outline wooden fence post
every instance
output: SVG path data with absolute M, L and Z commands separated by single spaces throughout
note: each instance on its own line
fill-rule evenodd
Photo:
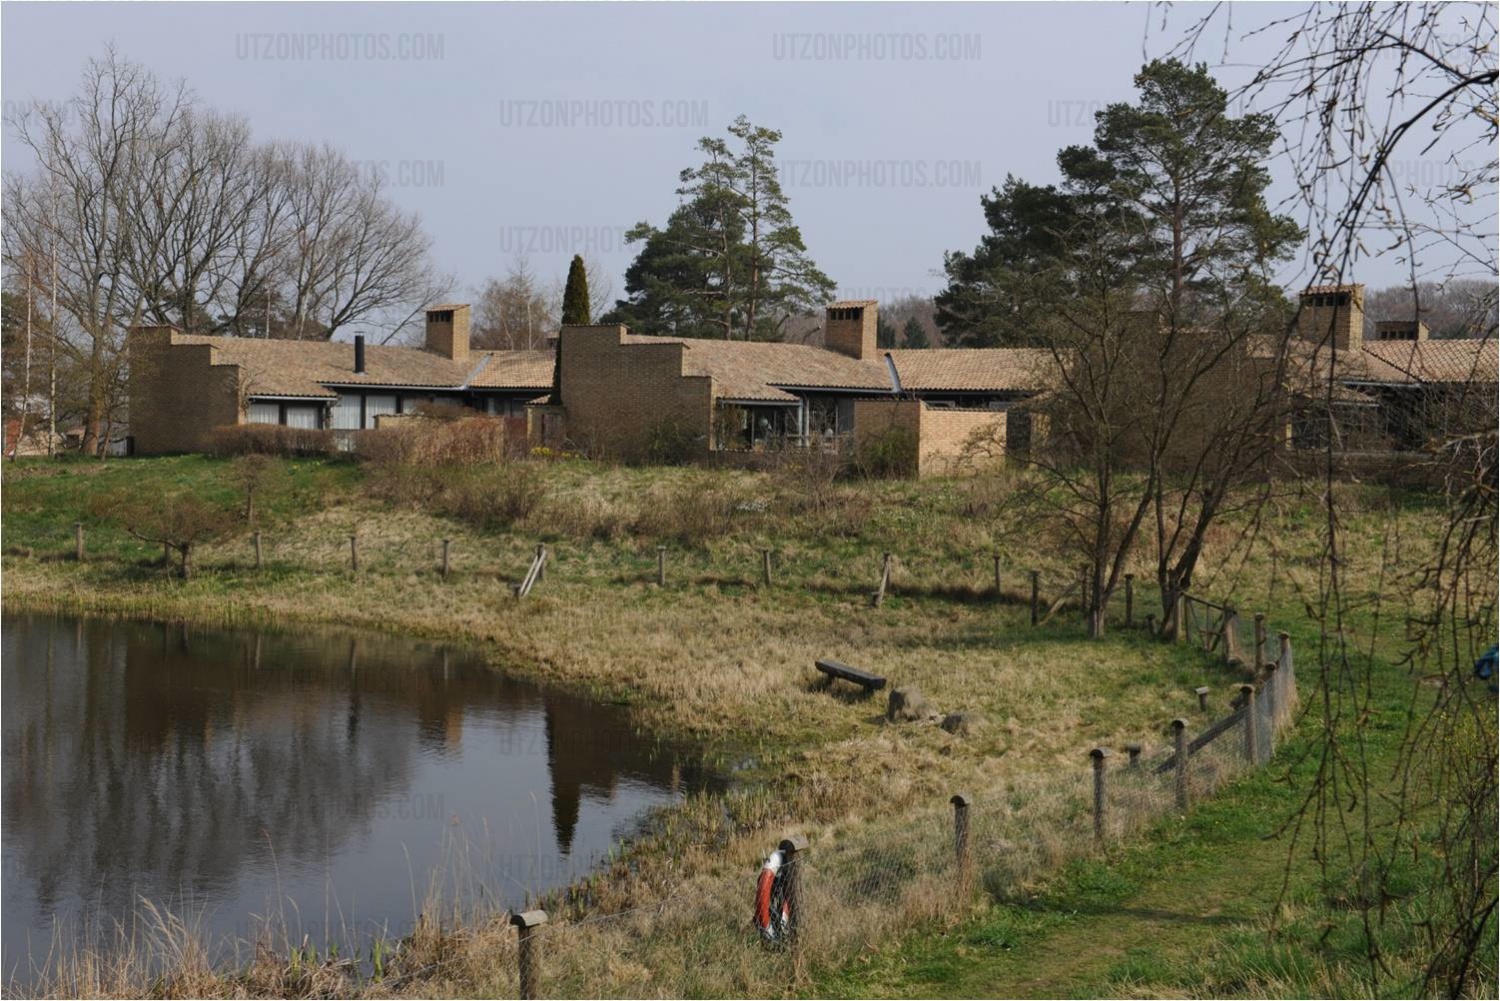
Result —
M 892 554 L 886 551 L 883 555 L 881 573 L 878 585 L 871 597 L 872 607 L 878 608 L 882 606 L 889 583 Z
M 85 539 L 83 522 L 74 522 L 75 546 L 75 561 L 82 563 L 85 558 Z
M 1254 616 L 1255 642 L 1255 667 L 1257 671 L 1266 664 L 1266 627 L 1265 623 L 1266 617 L 1265 613 L 1257 612 Z
M 1134 602 L 1133 589 L 1134 573 L 1127 573 L 1124 578 L 1125 584 L 1125 623 L 1127 628 L 1133 627 L 1134 621 Z
M 1139 768 L 1139 758 L 1143 748 L 1140 743 L 1130 743 L 1125 746 L 1128 756 L 1128 768 Z
M 448 579 L 450 572 L 450 540 L 446 538 L 441 540 L 442 545 L 441 560 L 441 574 L 444 579 Z
M 1111 751 L 1103 747 L 1096 747 L 1089 752 L 1093 765 L 1094 791 L 1094 833 L 1096 842 L 1101 843 L 1105 840 L 1106 820 L 1106 760 Z
M 1171 725 L 1175 754 L 1175 789 L 1176 805 L 1179 810 L 1187 810 L 1189 805 L 1189 789 L 1188 756 L 1186 734 L 1187 720 L 1180 718 L 1172 720 Z
M 1036 626 L 1039 621 L 1039 571 L 1033 569 L 1030 573 L 1031 583 L 1030 606 L 1030 622 L 1032 626 Z
M 994 588 L 997 599 L 1001 596 L 1002 587 L 1002 583 L 1000 562 L 1001 558 L 999 553 L 992 554 L 994 584 Z
M 1225 666 L 1229 666 L 1236 657 L 1238 642 L 1237 626 L 1238 622 L 1238 614 L 1234 607 L 1226 605 L 1222 617 L 1222 655 Z
M 1146 615 L 1146 627 L 1149 634 L 1155 636 L 1157 632 L 1156 627 L 1156 617 L 1154 613 Z
M 357 573 L 359 570 L 359 562 L 358 539 L 356 534 L 349 535 L 350 544 L 351 568 L 352 572 Z
M 538 562 L 538 570 L 536 581 L 541 582 L 545 580 L 546 574 L 546 563 L 547 549 L 546 545 L 542 543 L 538 543 L 535 552 L 535 557 Z
M 969 808 L 973 798 L 966 793 L 956 793 L 950 799 L 953 808 L 955 864 L 958 877 L 958 887 L 961 895 L 967 895 L 971 882 L 971 865 Z
M 512 914 L 510 922 L 517 929 L 518 944 L 519 997 L 525 1001 L 537 998 L 540 960 L 539 944 L 536 938 L 536 929 L 547 922 L 548 916 L 542 909 Z
M 773 583 L 771 550 L 768 548 L 762 548 L 762 561 L 763 583 L 765 587 L 770 588 Z
M 783 865 L 787 867 L 787 878 L 785 890 L 785 902 L 788 918 L 788 938 L 791 944 L 796 945 L 799 938 L 804 916 L 802 908 L 803 896 L 801 864 L 801 855 L 808 847 L 807 838 L 803 835 L 793 835 L 781 840 L 779 848 L 783 856 Z
M 1089 623 L 1092 611 L 1093 596 L 1090 592 L 1090 574 L 1088 565 L 1082 565 L 1080 569 L 1080 615 L 1086 626 Z
M 1256 721 L 1256 692 L 1254 684 L 1245 684 L 1240 687 L 1240 691 L 1243 697 L 1243 710 L 1245 714 L 1245 728 L 1244 743 L 1246 759 L 1254 767 L 1258 762 L 1257 732 Z
M 666 548 L 664 545 L 658 545 L 657 550 L 658 555 L 657 566 L 657 583 L 659 587 L 665 587 L 666 581 L 666 562 L 665 558 Z
M 254 552 L 254 566 L 256 570 L 262 569 L 262 546 L 261 533 L 257 530 L 252 536 Z
M 1200 711 L 1209 712 L 1208 699 L 1211 689 L 1205 686 L 1201 686 L 1195 689 L 1195 693 L 1198 699 Z

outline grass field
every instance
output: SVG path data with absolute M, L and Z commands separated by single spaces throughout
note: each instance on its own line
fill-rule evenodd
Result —
M 822 994 L 1329 994 L 1362 991 L 1357 945 L 1337 913 L 1309 895 L 1311 869 L 1295 856 L 1290 894 L 1279 894 L 1286 844 L 1266 839 L 1297 798 L 1299 736 L 1269 771 L 1233 785 L 1185 819 L 1167 819 L 1099 858 L 1077 840 L 1088 747 L 1157 739 L 1166 720 L 1192 710 L 1200 683 L 1224 693 L 1242 680 L 1194 652 L 1121 629 L 1089 642 L 1070 606 L 1039 630 L 1028 626 L 1026 571 L 1039 569 L 1049 603 L 1077 576 L 1060 527 L 1018 515 L 1008 476 L 969 481 L 822 483 L 782 474 L 598 466 L 574 461 L 524 464 L 523 483 L 433 487 L 340 461 L 288 460 L 250 523 L 199 549 L 194 579 L 182 582 L 161 565 L 161 548 L 132 538 L 99 498 L 183 491 L 237 505 L 239 492 L 227 461 L 185 457 L 130 461 L 7 464 L 4 482 L 5 606 L 212 622 L 328 622 L 474 641 L 499 667 L 630 704 L 642 727 L 698 742 L 710 756 L 741 764 L 741 783 L 721 802 L 688 802 L 586 893 L 589 914 L 619 919 L 552 931 L 567 962 L 548 963 L 550 992 L 611 995 Z M 1308 618 L 1321 577 L 1317 498 L 1291 495 L 1272 505 L 1254 532 L 1228 522 L 1210 537 L 1200 591 L 1270 617 L 1312 651 L 1320 631 Z M 763 953 L 744 929 L 750 875 L 767 848 L 795 829 L 828 849 L 822 871 L 854 895 L 828 901 L 878 928 L 816 940 L 794 970 Z M 930 909 L 918 893 L 873 894 L 861 880 L 943 831 L 947 796 L 960 789 L 1003 804 L 1015 840 L 974 907 Z M 1411 691 L 1396 663 L 1400 617 L 1372 617 L 1395 586 L 1375 571 L 1393 559 L 1415 566 L 1432 545 L 1439 515 L 1427 500 L 1371 488 L 1349 489 L 1345 505 L 1355 605 L 1379 628 L 1382 705 L 1394 715 Z M 510 930 L 480 921 L 416 933 L 403 949 L 407 979 L 359 988 L 379 993 L 479 995 L 514 991 Z M 926 724 L 884 725 L 878 703 L 820 689 L 812 661 L 829 655 L 919 686 L 938 709 L 979 711 L 986 722 L 966 737 Z M 207 994 L 294 990 L 262 969 L 227 980 L 200 966 L 179 988 Z M 139 989 L 140 965 L 92 958 L 92 984 L 107 994 Z M 509 594 L 539 541 L 553 554 L 546 581 L 524 602 Z M 893 593 L 879 610 L 867 600 L 885 551 L 897 556 Z M 71 558 L 73 522 L 84 522 L 88 554 L 82 565 Z M 452 576 L 437 573 L 439 539 L 451 539 Z M 250 531 L 262 532 L 265 568 L 251 567 Z M 667 546 L 667 587 L 654 585 L 658 546 Z M 773 550 L 774 586 L 760 582 L 763 548 Z M 349 570 L 349 535 L 359 535 L 361 570 Z M 992 553 L 1000 553 L 1004 590 L 994 593 Z M 888 857 L 862 861 L 860 847 L 873 843 Z M 1284 919 L 1273 937 L 1265 931 L 1277 903 Z M 1143 586 L 1138 614 L 1155 610 Z

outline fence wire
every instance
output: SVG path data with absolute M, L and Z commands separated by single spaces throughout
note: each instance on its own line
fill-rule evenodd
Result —
M 683 878 L 666 896 L 613 911 L 561 915 L 534 932 L 536 996 L 780 995 L 804 982 L 809 962 L 838 965 L 923 922 L 965 913 L 980 896 L 1005 900 L 1068 861 L 1125 838 L 1178 811 L 1184 794 L 1188 805 L 1207 798 L 1237 776 L 1269 761 L 1279 736 L 1294 718 L 1297 695 L 1291 648 L 1270 642 L 1273 659 L 1255 686 L 1255 699 L 1215 719 L 1199 716 L 1183 735 L 1190 748 L 1180 786 L 1170 728 L 1126 748 L 1113 749 L 1098 772 L 1085 765 L 1066 773 L 1017 776 L 958 805 L 936 798 L 924 809 L 813 832 L 812 843 L 795 857 L 800 883 L 795 940 L 766 943 L 752 925 L 753 895 L 760 853 L 725 859 L 714 871 Z M 518 984 L 520 959 L 512 945 L 500 952 Z M 1094 805 L 1102 770 L 1103 815 L 1097 819 Z

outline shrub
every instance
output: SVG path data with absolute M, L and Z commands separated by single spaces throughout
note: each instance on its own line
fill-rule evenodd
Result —
M 702 455 L 706 443 L 702 433 L 683 423 L 669 420 L 656 423 L 638 438 L 634 446 L 625 449 L 625 458 L 650 464 L 677 465 L 689 463 Z
M 854 468 L 859 475 L 874 478 L 915 476 L 918 470 L 918 439 L 914 429 L 898 426 L 893 426 L 885 430 L 857 437 L 854 453 Z
M 335 432 L 325 429 L 308 429 L 266 424 L 223 425 L 210 433 L 209 450 L 211 454 L 222 457 L 245 455 L 267 455 L 287 457 L 306 457 L 332 454 L 340 451 Z
M 504 462 L 508 457 L 505 425 L 502 418 L 474 414 L 451 406 L 414 415 L 392 426 L 360 433 L 355 439 L 355 454 L 363 461 L 375 463 L 395 463 L 429 467 L 456 464 L 492 464 Z
M 654 489 L 643 498 L 640 512 L 631 526 L 632 534 L 660 540 L 673 540 L 689 546 L 700 546 L 711 540 L 729 534 L 737 527 L 756 522 L 759 517 L 759 509 L 734 487 L 701 488 L 690 484 L 683 487 Z
M 372 493 L 391 503 L 408 504 L 442 516 L 456 518 L 483 530 L 506 528 L 534 514 L 547 495 L 548 482 L 541 467 L 526 462 L 505 462 L 500 464 L 431 466 L 391 463 L 376 466 L 369 480 Z
M 143 541 L 164 545 L 177 551 L 180 557 L 179 572 L 184 579 L 190 579 L 193 570 L 192 557 L 195 546 L 229 534 L 238 524 L 237 513 L 226 505 L 208 500 L 191 489 L 179 489 L 162 493 L 144 493 L 128 490 L 95 495 L 90 509 L 95 516 L 116 522 L 129 534 Z
M 274 496 L 286 487 L 287 479 L 286 467 L 271 456 L 256 453 L 237 456 L 231 464 L 230 477 L 242 491 L 245 501 L 243 517 L 247 523 L 254 524 L 257 520 L 256 500 Z
M 516 462 L 499 469 L 467 467 L 449 472 L 436 506 L 439 513 L 462 520 L 483 529 L 507 528 L 525 519 L 536 511 L 547 494 L 548 482 L 536 466 Z

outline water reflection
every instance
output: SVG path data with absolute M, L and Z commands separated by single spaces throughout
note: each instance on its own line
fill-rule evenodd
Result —
M 0 704 L 3 709 L 3 929 L 6 973 L 48 940 L 54 914 L 66 923 L 86 912 L 126 915 L 140 897 L 190 910 L 206 907 L 205 927 L 214 934 L 249 935 L 252 915 L 282 914 L 302 932 L 338 939 L 375 923 L 402 929 L 434 874 L 469 893 L 480 887 L 507 903 L 580 873 L 651 806 L 715 780 L 702 769 L 634 733 L 623 710 L 503 678 L 455 650 L 370 635 L 196 630 L 179 626 L 9 615 L 4 620 Z

